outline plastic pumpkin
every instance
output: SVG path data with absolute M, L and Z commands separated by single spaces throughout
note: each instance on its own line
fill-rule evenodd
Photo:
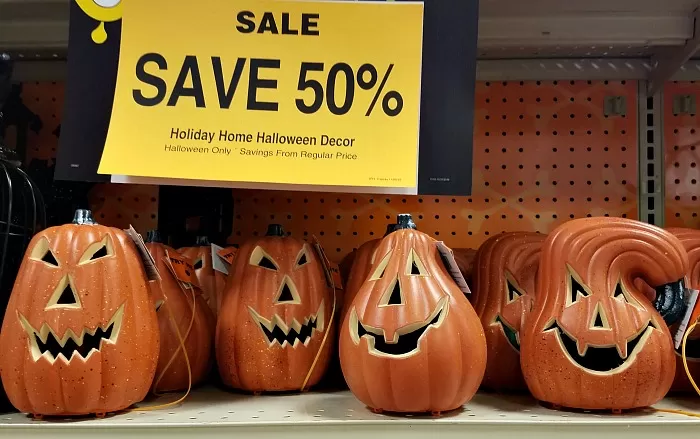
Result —
M 228 386 L 252 392 L 264 392 L 301 390 L 307 377 L 306 386 L 312 386 L 318 382 L 326 370 L 330 357 L 333 339 L 331 334 L 323 340 L 329 330 L 333 304 L 333 292 L 328 286 L 321 261 L 310 245 L 303 241 L 287 236 L 280 225 L 270 225 L 265 237 L 249 240 L 238 251 L 229 277 L 217 325 L 216 338 L 216 355 L 222 381 Z
M 28 248 L 13 289 L 0 335 L 0 371 L 4 387 L 11 402 L 18 410 L 38 415 L 70 415 L 103 414 L 124 409 L 141 400 L 147 395 L 156 367 L 159 344 L 156 315 L 149 297 L 145 272 L 138 252 L 130 238 L 123 231 L 94 223 L 90 211 L 77 210 L 73 224 L 50 228 L 35 235 Z
M 204 300 L 215 315 L 218 315 L 218 310 L 221 304 L 221 297 L 226 281 L 226 275 L 213 267 L 212 257 L 219 257 L 212 254 L 211 246 L 206 238 L 202 238 L 197 241 L 198 246 L 182 248 L 178 250 L 179 252 L 192 261 L 195 272 Z
M 581 409 L 622 410 L 648 406 L 662 399 L 671 386 L 675 371 L 675 357 L 672 338 L 664 321 L 674 323 L 683 313 L 683 280 L 688 268 L 688 259 L 682 244 L 671 234 L 657 227 L 636 221 L 617 218 L 587 218 L 570 221 L 551 232 L 542 248 L 534 307 L 521 332 L 521 362 L 523 374 L 529 389 L 535 398 L 555 405 Z M 657 289 L 657 298 L 653 303 L 637 288 L 636 277 Z
M 475 312 L 444 266 L 435 241 L 427 235 L 412 228 L 405 217 L 400 216 L 398 230 L 390 234 L 382 240 L 369 276 L 353 301 L 340 329 L 340 356 L 343 373 L 350 389 L 357 398 L 375 411 L 402 412 L 443 412 L 458 408 L 474 395 L 483 377 L 486 361 L 486 345 L 483 330 Z
M 161 281 L 150 281 L 149 286 L 156 305 L 161 344 L 157 368 L 152 388 L 155 393 L 184 390 L 201 383 L 206 377 L 212 366 L 215 317 L 198 290 L 181 288 L 177 280 L 164 260 L 166 253 L 176 255 L 177 251 L 161 243 L 149 242 L 145 245 L 153 257 L 161 277 Z M 184 342 L 187 359 L 183 356 L 181 338 Z
M 541 247 L 546 236 L 536 233 L 514 232 L 497 235 L 484 242 L 477 252 L 475 260 L 475 286 L 471 300 L 484 328 L 487 342 L 487 365 L 482 387 L 498 391 L 514 391 L 526 389 L 520 367 L 520 331 L 522 323 L 531 308 Z
M 689 269 L 686 277 L 688 288 L 695 289 L 700 289 L 700 231 L 695 229 L 669 228 L 666 230 L 671 233 L 679 239 L 683 245 L 689 257 Z M 700 374 L 700 329 L 696 329 L 688 337 L 686 345 L 686 357 L 689 370 L 692 376 L 697 379 Z M 681 348 L 677 348 L 676 353 L 677 358 L 675 378 L 671 390 L 675 392 L 695 392 L 688 378 L 681 357 Z M 671 329 L 672 333 L 678 328 L 675 324 Z

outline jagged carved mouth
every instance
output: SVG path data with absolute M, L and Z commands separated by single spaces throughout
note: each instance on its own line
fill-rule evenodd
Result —
M 35 362 L 43 357 L 52 364 L 59 358 L 68 365 L 76 354 L 82 361 L 87 361 L 94 352 L 99 352 L 104 343 L 115 344 L 118 338 L 124 313 L 125 304 L 122 304 L 117 310 L 106 325 L 93 328 L 83 328 L 79 336 L 71 329 L 66 330 L 63 336 L 58 336 L 53 329 L 47 323 L 43 323 L 40 329 L 36 330 L 22 314 L 18 312 L 18 317 L 28 336 L 30 353 Z
M 598 346 L 586 344 L 580 352 L 579 348 L 579 342 L 565 331 L 561 327 L 555 319 L 551 324 L 545 328 L 544 332 L 553 331 L 563 351 L 570 361 L 577 366 L 594 375 L 610 375 L 622 372 L 633 363 L 637 355 L 643 348 L 650 335 L 658 326 L 651 320 L 634 336 L 626 342 L 626 351 L 621 353 L 617 345 L 610 345 Z
M 492 325 L 498 325 L 501 329 L 504 336 L 507 340 L 513 349 L 515 349 L 519 354 L 520 350 L 519 333 L 511 326 L 498 314 L 497 314 Z
M 367 339 L 369 353 L 376 356 L 395 358 L 408 358 L 420 352 L 420 342 L 431 327 L 438 328 L 447 316 L 449 308 L 449 302 L 447 297 L 443 297 L 429 317 L 421 322 L 413 323 L 403 327 L 395 332 L 393 340 L 387 341 L 383 329 L 369 326 L 361 323 L 354 308 L 351 312 L 349 330 L 353 342 L 358 346 L 362 337 Z
M 263 317 L 250 306 L 248 308 L 253 320 L 261 330 L 268 343 L 268 348 L 276 344 L 283 348 L 289 346 L 295 348 L 300 344 L 307 346 L 316 333 L 323 333 L 325 327 L 324 318 L 324 301 L 322 300 L 316 313 L 304 318 L 303 323 L 300 323 L 295 317 L 290 324 L 285 323 L 283 319 L 276 314 L 269 320 Z

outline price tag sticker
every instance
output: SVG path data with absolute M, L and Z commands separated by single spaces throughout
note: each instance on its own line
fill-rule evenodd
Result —
M 698 302 L 699 291 L 695 289 L 686 289 L 685 297 L 687 302 L 687 310 L 673 336 L 674 344 L 676 349 L 680 349 L 684 335 L 688 327 L 700 317 L 700 305 Z
M 438 250 L 449 273 L 462 292 L 466 295 L 472 294 L 471 293 L 470 289 L 454 257 L 452 250 L 443 242 L 440 240 L 437 244 Z
M 215 253 L 229 265 L 232 265 L 235 259 L 238 249 L 234 247 L 227 247 L 223 248 L 219 247 L 219 250 Z
M 344 289 L 339 265 L 329 260 L 316 236 L 312 236 L 312 244 L 317 254 L 321 260 L 329 287 L 333 287 L 340 290 Z
M 237 249 L 233 247 L 224 248 L 215 244 L 211 244 L 212 264 L 213 269 L 225 275 L 229 275 L 229 267 L 233 262 Z
M 129 229 L 124 230 L 135 245 L 141 258 L 147 277 L 148 281 L 160 280 L 161 276 L 156 265 L 155 260 L 145 245 L 145 243 L 141 235 L 130 225 Z
M 179 281 L 185 284 L 199 287 L 194 268 L 192 262 L 187 258 L 176 252 L 171 252 L 166 250 L 166 264 L 168 264 L 176 278 Z

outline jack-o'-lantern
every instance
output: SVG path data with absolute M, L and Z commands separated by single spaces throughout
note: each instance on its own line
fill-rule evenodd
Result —
M 542 247 L 534 305 L 521 332 L 521 366 L 527 386 L 535 398 L 558 406 L 582 409 L 621 410 L 643 407 L 656 403 L 668 392 L 674 378 L 675 358 L 672 338 L 664 321 L 672 323 L 683 314 L 683 280 L 688 268 L 688 257 L 681 243 L 673 235 L 657 227 L 637 221 L 618 218 L 586 218 L 571 221 L 560 226 L 550 233 Z M 657 298 L 652 303 L 637 286 L 637 277 L 657 290 Z
M 198 290 L 181 286 L 164 259 L 169 255 L 177 254 L 176 250 L 158 242 L 147 242 L 146 246 L 156 263 L 161 279 L 149 282 L 151 293 L 157 312 L 160 337 L 160 350 L 156 372 L 152 387 L 155 393 L 183 390 L 201 383 L 206 377 L 211 368 L 213 360 L 213 343 L 215 324 L 215 317 Z M 187 359 L 183 354 L 183 341 Z
M 156 315 L 149 296 L 145 272 L 136 247 L 124 231 L 96 224 L 89 211 L 78 210 L 73 223 L 47 229 L 34 236 L 25 255 L 9 303 L 0 335 L 0 371 L 4 387 L 11 402 L 18 410 L 38 415 L 66 415 L 103 414 L 124 409 L 141 400 L 147 395 L 156 367 L 159 343 Z
M 444 266 L 435 240 L 408 224 L 404 216 L 400 216 L 397 229 L 382 240 L 369 276 L 351 304 L 340 330 L 340 354 L 342 370 L 349 388 L 358 399 L 375 411 L 400 412 L 443 412 L 458 408 L 474 395 L 483 377 L 486 361 L 486 345 L 483 331 L 477 315 Z
M 320 380 L 328 366 L 333 342 L 330 320 L 332 315 L 333 293 L 327 283 L 322 262 L 311 246 L 305 242 L 286 235 L 280 225 L 270 225 L 264 237 L 249 240 L 238 251 L 229 276 L 217 324 L 216 337 L 216 356 L 222 381 L 228 386 L 252 392 L 265 392 L 301 390 L 303 385 L 313 386 Z
M 700 230 L 677 228 L 668 228 L 667 230 L 679 239 L 683 245 L 688 255 L 689 261 L 689 269 L 686 278 L 688 288 L 695 289 L 700 289 Z M 689 336 L 686 343 L 686 358 L 689 371 L 694 378 L 700 377 L 700 329 L 695 329 Z M 694 389 L 688 379 L 681 356 L 681 347 L 676 350 L 677 362 L 675 377 L 671 390 L 675 392 L 694 392 Z M 676 330 L 678 325 L 671 326 L 672 333 Z
M 482 387 L 498 391 L 514 391 L 526 389 L 520 367 L 520 333 L 521 325 L 530 309 L 533 296 L 541 246 L 545 238 L 543 234 L 524 232 L 511 232 L 491 237 L 480 246 L 475 259 L 475 286 L 471 300 L 475 310 L 479 316 L 485 332 L 487 343 L 487 365 Z
M 476 256 L 477 250 L 469 248 L 454 248 L 453 251 L 454 258 L 460 271 L 471 290 L 472 290 L 474 285 L 473 281 L 474 273 L 474 260 Z
M 212 248 L 205 236 L 197 240 L 197 246 L 193 247 L 182 248 L 178 250 L 181 254 L 190 259 L 194 268 L 196 277 L 204 299 L 214 314 L 218 315 L 218 310 L 221 304 L 221 297 L 226 281 L 226 274 L 214 269 L 212 257 L 219 257 L 212 254 Z
M 371 267 L 375 260 L 377 247 L 381 243 L 381 239 L 375 239 L 364 243 L 356 250 L 352 266 L 349 273 L 347 282 L 344 290 L 343 303 L 341 310 L 341 314 L 340 321 L 342 322 L 345 316 L 346 311 L 364 282 L 369 275 Z M 396 226 L 395 224 L 388 224 L 386 231 L 385 236 L 392 232 Z

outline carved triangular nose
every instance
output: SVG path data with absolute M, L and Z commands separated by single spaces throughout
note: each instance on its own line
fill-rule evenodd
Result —
M 283 280 L 276 298 L 275 304 L 285 305 L 292 304 L 297 304 L 301 303 L 295 284 L 289 276 L 285 276 Z
M 379 303 L 380 307 L 386 306 L 390 306 L 403 305 L 404 303 L 403 296 L 401 291 L 401 287 L 399 278 L 397 277 L 389 284 L 387 289 L 383 295 Z
M 591 329 L 610 329 L 610 326 L 607 317 L 603 308 L 600 303 L 598 303 L 593 313 L 591 321 L 591 326 L 590 324 Z
M 61 294 L 56 303 L 58 305 L 73 305 L 77 303 L 77 299 L 73 290 L 70 283 L 68 283 Z
M 401 291 L 400 282 L 396 281 L 394 285 L 393 289 L 387 304 L 390 305 L 399 305 L 403 303 L 401 295 Z
M 81 306 L 80 299 L 73 287 L 71 278 L 66 274 L 58 283 L 45 309 L 64 308 L 80 308 Z
M 292 302 L 294 299 L 291 290 L 286 282 L 285 282 L 282 289 L 281 293 L 278 299 L 278 302 Z

